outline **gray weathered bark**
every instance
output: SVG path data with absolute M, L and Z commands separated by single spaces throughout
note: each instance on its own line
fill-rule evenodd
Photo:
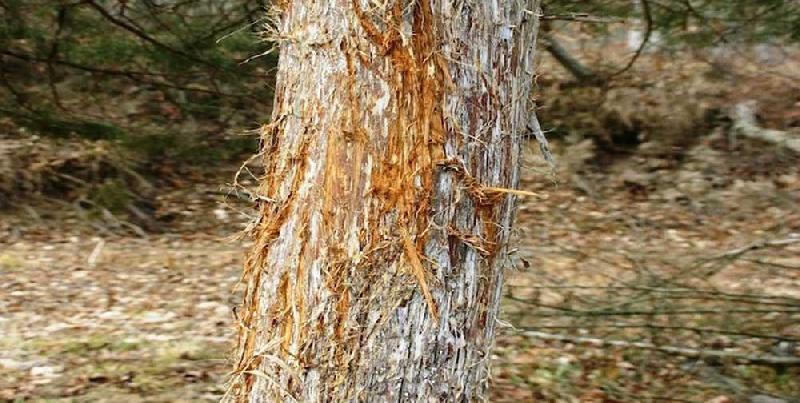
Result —
M 529 118 L 535 36 L 538 26 L 538 0 L 330 0 L 287 0 L 280 3 L 275 35 L 281 51 L 272 124 L 262 130 L 262 152 L 266 174 L 260 186 L 260 217 L 251 230 L 256 243 L 246 261 L 237 366 L 229 397 L 253 402 L 298 401 L 468 401 L 484 399 L 502 280 L 505 249 L 513 218 L 514 196 L 508 191 L 518 185 L 520 142 Z

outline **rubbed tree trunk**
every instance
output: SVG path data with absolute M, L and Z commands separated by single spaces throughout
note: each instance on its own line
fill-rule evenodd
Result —
M 286 0 L 279 2 L 273 39 L 281 45 L 272 123 L 263 129 L 261 150 L 265 172 L 259 191 L 260 215 L 251 230 L 255 245 L 246 260 L 237 365 L 229 392 L 230 399 L 258 402 L 295 401 L 469 401 L 485 399 L 508 238 L 511 230 L 520 158 L 520 146 L 532 108 L 530 94 L 534 72 L 534 45 L 538 21 L 538 0 Z

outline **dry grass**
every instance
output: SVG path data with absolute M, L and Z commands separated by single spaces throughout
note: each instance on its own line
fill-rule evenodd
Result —
M 131 192 L 147 193 L 152 190 L 152 185 L 132 168 L 133 162 L 107 142 L 82 140 L 56 140 L 33 137 L 0 140 L 0 202 L 0 206 L 7 206 L 21 203 L 32 198 L 46 196 L 66 201 L 74 201 L 82 199 L 99 204 L 112 209 L 130 197 Z M 102 199 L 92 197 L 101 195 L 96 191 L 105 192 Z

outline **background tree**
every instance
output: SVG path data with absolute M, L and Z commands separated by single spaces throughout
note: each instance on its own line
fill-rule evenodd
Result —
M 256 40 L 261 9 L 256 2 L 244 1 L 223 2 L 213 1 L 173 2 L 141 1 L 129 2 L 101 1 L 3 0 L 0 4 L 2 15 L 0 19 L 0 95 L 0 115 L 41 135 L 55 137 L 75 136 L 86 139 L 115 141 L 151 161 L 162 163 L 167 159 L 206 163 L 235 156 L 255 144 L 230 135 L 232 128 L 244 129 L 261 117 L 268 116 L 270 90 L 270 64 L 243 63 L 263 55 L 266 48 Z
M 296 0 L 277 5 L 273 38 L 281 47 L 272 123 L 262 130 L 262 152 L 265 174 L 259 190 L 260 215 L 251 228 L 255 243 L 245 265 L 246 284 L 234 394 L 248 401 L 428 401 L 475 401 L 485 396 L 508 237 L 511 229 L 520 158 L 520 145 L 532 111 L 530 100 L 538 9 L 537 1 L 399 1 L 379 3 L 346 0 L 327 2 Z
M 148 230 L 158 230 L 170 215 L 156 216 L 158 189 L 182 175 L 198 175 L 202 169 L 240 160 L 258 146 L 253 136 L 240 135 L 269 116 L 275 58 L 258 39 L 263 7 L 252 1 L 127 2 L 109 1 L 5 0 L 0 2 L 0 123 L 3 127 L 2 137 L 15 140 L 17 157 L 0 176 L 0 206 L 13 203 L 8 196 L 16 192 L 39 193 L 77 204 L 79 208 L 116 215 Z
M 800 38 L 800 6 L 795 2 L 779 0 L 748 0 L 735 2 L 720 0 L 701 1 L 683 0 L 672 1 L 650 0 L 596 0 L 584 1 L 562 0 L 550 0 L 544 2 L 543 46 L 579 81 L 592 84 L 607 84 L 609 80 L 627 71 L 647 48 L 654 46 L 657 38 L 659 48 L 670 50 L 756 44 L 780 44 L 797 42 Z M 627 21 L 627 28 L 638 30 L 640 35 L 635 36 L 634 53 L 626 60 L 608 60 L 601 66 L 587 66 L 580 62 L 578 55 L 572 55 L 558 40 L 559 32 L 570 32 L 569 23 L 581 23 L 580 30 L 589 32 L 599 37 L 607 37 Z

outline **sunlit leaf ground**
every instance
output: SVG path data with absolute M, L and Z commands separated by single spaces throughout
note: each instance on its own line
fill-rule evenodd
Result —
M 689 360 L 641 350 L 604 349 L 567 343 L 539 341 L 522 336 L 508 326 L 570 325 L 546 332 L 654 340 L 639 333 L 597 333 L 591 325 L 620 320 L 614 317 L 588 323 L 538 314 L 553 312 L 547 305 L 584 309 L 579 295 L 530 287 L 562 284 L 605 285 L 610 277 L 638 273 L 634 261 L 658 271 L 710 256 L 761 240 L 796 236 L 800 231 L 800 177 L 794 164 L 776 174 L 733 177 L 748 149 L 742 148 L 726 154 L 705 143 L 694 146 L 696 155 L 675 166 L 649 155 L 621 159 L 603 170 L 555 183 L 531 148 L 524 172 L 523 188 L 548 195 L 545 199 L 525 199 L 521 205 L 506 301 L 493 364 L 492 401 L 643 401 L 661 399 L 700 401 L 763 394 L 788 397 L 800 395 L 798 371 L 739 365 L 712 366 L 702 360 Z M 142 238 L 111 227 L 104 234 L 69 214 L 36 205 L 2 216 L 0 259 L 0 396 L 1 400 L 98 401 L 214 401 L 224 393 L 235 326 L 236 284 L 246 243 L 229 239 L 246 223 L 242 205 L 221 203 L 211 191 L 227 178 L 221 174 L 164 194 L 165 204 L 180 216 L 161 233 Z M 758 252 L 752 257 L 781 263 L 782 270 L 733 262 L 711 276 L 708 283 L 730 292 L 759 292 L 787 298 L 789 309 L 800 309 L 800 248 L 800 244 Z M 797 338 L 800 334 L 800 312 L 727 317 L 749 330 Z M 748 351 L 736 338 L 706 340 L 667 333 L 657 342 Z M 659 167 L 643 177 L 629 173 L 642 165 Z M 694 174 L 712 170 L 722 186 Z M 614 295 L 600 295 L 609 306 L 622 307 Z M 575 146 L 556 145 L 558 152 L 579 153 Z M 592 182 L 592 194 L 575 184 L 579 180 Z M 685 323 L 707 320 L 719 320 L 692 316 Z M 640 306 L 659 306 L 646 299 Z

